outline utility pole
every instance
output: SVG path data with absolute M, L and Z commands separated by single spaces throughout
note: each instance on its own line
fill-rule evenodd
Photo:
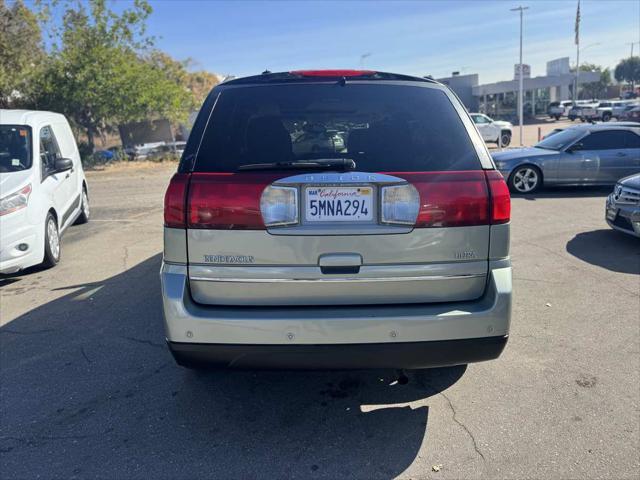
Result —
M 523 146 L 523 12 L 529 8 L 520 6 L 519 7 L 510 9 L 510 11 L 519 11 L 520 17 L 520 40 L 519 63 L 519 81 L 518 110 L 519 122 L 520 142 L 520 146 Z

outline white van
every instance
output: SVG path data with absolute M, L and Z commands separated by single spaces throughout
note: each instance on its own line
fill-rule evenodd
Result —
M 60 238 L 65 229 L 75 223 L 86 223 L 90 215 L 87 184 L 77 146 L 69 124 L 63 115 L 51 112 L 18 110 L 0 110 L 0 274 L 14 273 L 25 268 L 40 264 L 50 268 L 59 262 L 61 250 Z

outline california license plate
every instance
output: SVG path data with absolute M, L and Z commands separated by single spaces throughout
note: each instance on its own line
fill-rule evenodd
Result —
M 361 222 L 373 220 L 373 210 L 374 188 L 369 186 L 361 187 L 306 187 L 305 192 L 305 218 L 307 222 L 350 221 Z

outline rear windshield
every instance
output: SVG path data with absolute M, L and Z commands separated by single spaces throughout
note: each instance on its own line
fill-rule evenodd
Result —
M 241 165 L 317 159 L 346 158 L 354 160 L 358 171 L 382 172 L 458 170 L 473 170 L 481 168 L 480 161 L 464 126 L 452 103 L 443 91 L 431 88 L 411 86 L 359 84 L 291 84 L 230 88 L 222 91 L 203 136 L 194 169 L 201 172 L 235 172 Z
M 29 169 L 32 163 L 31 142 L 31 132 L 29 127 L 20 125 L 0 125 L 0 173 L 13 172 Z

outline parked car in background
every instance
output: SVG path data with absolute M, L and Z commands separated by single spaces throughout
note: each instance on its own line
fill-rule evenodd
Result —
M 583 101 L 579 101 L 571 107 L 567 116 L 570 121 L 575 121 L 573 120 L 579 119 L 585 121 L 583 112 L 585 109 L 589 110 L 592 108 L 597 108 L 600 102 L 595 101 L 587 102 Z
M 628 106 L 633 105 L 638 105 L 638 102 L 634 100 L 622 100 L 613 102 L 612 107 L 612 117 L 619 120 L 621 115 Z
M 609 101 L 605 101 L 599 103 L 597 107 L 589 109 L 590 108 L 583 109 L 583 118 L 588 121 L 599 121 L 608 122 L 612 117 L 612 111 L 613 103 Z
M 640 106 L 628 105 L 620 116 L 620 120 L 630 122 L 628 121 L 635 122 L 640 122 Z
M 631 127 L 610 122 L 601 124 L 573 126 L 544 139 L 533 147 L 496 152 L 492 155 L 497 167 L 503 174 L 511 190 L 520 193 L 532 193 L 543 186 L 564 185 L 604 185 L 613 184 L 620 178 L 640 172 L 640 127 Z
M 492 119 L 486 115 L 479 113 L 469 113 L 472 119 L 479 131 L 484 141 L 500 144 L 504 147 L 508 146 L 511 142 L 513 125 L 509 122 L 503 121 L 497 121 Z
M 161 279 L 167 342 L 178 364 L 194 368 L 211 365 L 245 368 L 426 368 L 488 360 L 498 357 L 506 344 L 511 311 L 511 270 L 509 256 L 510 194 L 463 105 L 448 88 L 430 79 L 381 72 L 332 70 L 270 73 L 228 81 L 215 87 L 199 112 L 176 175 L 172 178 L 165 197 L 164 250 Z M 293 150 L 293 137 L 301 125 L 322 125 L 328 138 L 341 131 L 346 145 L 339 151 L 314 151 L 312 142 L 302 142 Z
M 617 182 L 612 193 L 607 197 L 605 217 L 608 224 L 614 229 L 640 237 L 640 174 L 638 174 L 621 179 Z
M 90 214 L 87 184 L 75 139 L 66 118 L 62 115 L 53 112 L 17 110 L 0 110 L 0 274 L 9 274 L 39 264 L 49 267 L 56 265 L 61 258 L 61 235 L 71 224 L 88 222 Z
M 560 118 L 567 115 L 570 109 L 574 102 L 570 101 L 566 101 L 552 102 L 548 105 L 547 112 L 550 118 L 555 118 L 556 120 L 560 120 Z

